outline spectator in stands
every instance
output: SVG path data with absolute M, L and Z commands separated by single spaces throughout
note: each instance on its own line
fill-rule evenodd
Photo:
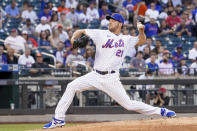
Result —
M 66 60 L 67 62 L 67 58 L 71 53 L 72 55 L 71 46 L 71 45 L 66 43 L 65 45 L 64 56 L 64 66 L 67 65 Z
M 57 44 L 57 51 L 55 55 L 56 57 L 56 67 L 58 68 L 62 68 L 64 65 L 64 43 L 62 41 L 58 41 L 60 42 Z
M 197 23 L 196 25 L 197 21 L 197 12 L 196 15 L 195 20 L 193 20 L 192 29 L 192 36 L 195 36 L 197 39 L 197 31 L 196 33 L 197 27 Z
M 40 0 L 41 2 L 41 10 L 44 10 L 45 5 L 47 5 L 48 0 Z
M 158 36 L 170 35 L 174 32 L 167 24 L 165 20 L 162 20 L 161 23 L 160 28 L 158 30 Z
M 159 51 L 162 46 L 162 44 L 160 40 L 156 40 L 155 48 L 151 51 L 155 52 L 158 56 L 159 52 Z
M 175 9 L 177 13 L 177 14 L 180 18 L 181 14 L 182 16 L 183 10 L 182 8 L 181 5 L 177 5 Z
M 138 47 L 138 51 L 143 51 L 145 47 L 147 47 L 151 50 L 155 49 L 154 48 L 153 44 L 152 46 L 153 42 L 153 41 L 151 37 L 148 37 L 146 40 L 146 44 L 143 45 Z
M 149 91 L 155 89 L 155 85 L 138 85 L 137 84 L 136 89 L 139 90 L 139 96 L 144 100 L 146 100 L 144 101 L 148 104 L 150 104 L 150 99 L 153 98 L 153 94 L 152 91 Z M 141 80 L 143 80 L 154 79 L 153 72 L 150 70 L 146 70 L 145 74 L 141 75 L 140 75 L 138 79 Z
M 110 10 L 108 8 L 108 4 L 104 2 L 103 4 L 102 2 L 102 5 L 100 9 L 99 10 L 99 16 L 100 20 L 101 20 L 105 19 L 107 15 L 111 15 L 112 14 Z
M 161 0 L 160 3 L 162 6 L 162 7 L 166 7 L 168 2 L 168 0 Z M 150 0 L 145 0 L 148 1 Z
M 182 3 L 182 0 L 172 0 L 172 3 L 174 7 L 178 6 L 179 4 L 181 7 Z
M 63 13 L 65 12 L 61 13 L 59 22 L 57 23 L 62 25 L 64 30 L 68 30 L 73 28 L 73 26 L 71 20 L 67 19 L 65 13 Z
M 53 5 L 52 1 L 48 1 L 47 5 L 51 13 L 52 13 Z
M 143 1 L 139 0 L 135 1 L 138 3 L 134 6 L 133 10 L 134 10 L 133 25 L 136 25 L 139 20 L 139 19 L 143 19 L 144 22 L 145 16 L 144 18 L 145 14 L 145 13 L 147 9 L 147 8 Z
M 197 1 L 193 1 L 193 5 L 196 7 L 191 11 L 192 15 L 192 19 L 195 20 L 195 15 L 196 17 L 197 10 L 196 5 L 197 7 Z
M 7 51 L 7 64 L 18 64 L 18 59 L 15 55 L 14 57 L 14 51 L 15 53 L 14 49 L 10 48 L 8 48 Z
M 37 36 L 39 36 L 42 30 L 43 31 L 44 31 L 48 29 L 48 31 L 49 29 L 51 33 L 51 28 L 49 24 L 47 24 L 47 19 L 44 15 L 41 19 L 41 23 L 38 25 L 37 26 L 35 30 L 35 31 L 37 34 Z
M 174 50 L 172 53 L 172 58 L 175 62 L 179 63 L 181 59 L 182 60 L 184 58 L 182 50 L 183 50 L 183 49 L 182 45 L 178 45 L 175 52 Z
M 113 0 L 113 4 L 120 7 L 122 6 L 122 0 Z
M 59 17 L 58 11 L 57 7 L 53 7 L 52 10 L 52 15 L 57 14 L 58 14 L 58 19 Z
M 49 35 L 48 37 L 46 31 L 41 31 L 40 36 L 40 38 L 38 40 L 38 47 L 42 49 L 42 51 L 44 51 L 49 52 L 47 51 L 51 49 L 53 45 L 52 46 L 53 42 L 52 44 L 48 39 Z
M 169 17 L 174 10 L 174 7 L 173 6 L 169 6 L 168 9 L 168 17 L 166 19 Z
M 45 5 L 44 10 L 40 12 L 40 14 L 39 18 L 41 19 L 42 17 L 46 17 L 47 18 L 47 22 L 49 22 L 51 18 L 52 14 L 52 12 L 49 8 L 48 5 Z
M 20 16 L 19 10 L 17 6 L 16 5 L 16 0 L 12 0 L 10 5 L 7 5 L 5 9 L 7 18 L 19 18 Z
M 86 48 L 86 52 L 85 52 L 84 56 L 86 63 L 86 64 L 88 67 L 88 71 L 92 71 L 93 70 L 94 60 L 95 54 L 93 48 L 91 46 L 87 46 Z
M 0 65 L 3 64 L 7 64 L 7 57 L 4 53 L 4 46 L 2 45 L 0 45 Z
M 136 70 L 140 71 L 144 71 L 145 63 L 145 61 L 143 59 L 143 53 L 144 52 L 141 51 L 137 52 L 136 58 L 135 56 L 131 61 L 130 66 L 130 68 L 138 69 Z
M 197 53 L 197 42 L 196 40 L 193 44 L 194 48 L 192 48 L 189 52 L 189 57 L 188 55 L 189 59 L 193 62 L 196 61 Z
M 157 56 L 157 58 L 158 62 L 156 63 L 160 63 L 160 61 L 162 61 L 163 54 L 164 50 L 164 47 L 162 45 L 159 49 Z
M 185 35 L 190 36 L 192 35 L 191 31 L 191 27 L 188 25 L 186 25 L 186 21 L 182 19 L 180 24 L 178 27 L 177 25 L 176 34 L 178 37 L 187 36 Z
M 129 14 L 128 15 L 128 23 L 133 23 L 134 11 L 133 10 L 134 6 L 138 3 L 134 0 L 124 0 L 122 4 L 123 7 L 127 10 Z
M 71 46 L 71 40 L 73 33 L 72 29 L 71 31 L 70 29 L 68 32 L 68 38 L 65 42 L 65 46 L 67 51 L 69 51 Z
M 197 12 L 195 15 L 195 22 L 197 22 Z
M 20 9 L 20 13 L 21 15 L 24 11 L 28 10 L 28 5 L 29 5 L 28 1 L 25 0 L 23 3 L 21 8 Z
M 30 70 L 30 71 L 32 74 L 32 76 L 36 76 L 48 74 L 51 72 L 49 72 L 49 68 L 48 64 L 43 61 L 43 57 L 41 53 L 37 53 L 36 56 L 36 61 L 32 66 Z
M 150 48 L 149 47 L 145 47 L 143 51 L 143 59 L 145 60 L 149 58 L 150 56 Z
M 61 3 L 59 7 L 58 8 L 58 12 L 60 13 L 64 13 L 65 15 L 65 16 L 70 12 L 69 8 L 66 7 L 65 4 L 66 6 L 66 1 L 65 0 L 61 0 Z
M 87 9 L 87 10 L 86 14 L 88 23 L 89 23 L 95 19 L 98 20 L 99 19 L 99 15 L 98 11 L 95 7 L 96 4 L 95 1 L 91 1 L 90 4 L 90 5 Z
M 129 21 L 129 18 L 127 12 L 123 10 L 118 10 L 118 14 L 119 13 L 125 18 L 124 25 L 128 27 L 133 27 L 133 24 L 131 22 L 133 21 Z
M 167 95 L 166 97 L 166 89 L 164 88 L 160 88 L 158 92 L 156 94 L 156 98 L 154 100 L 154 105 L 157 106 L 168 106 L 169 104 L 170 99 Z
M 163 52 L 161 52 L 162 54 L 162 56 L 159 62 L 160 63 L 162 63 L 164 58 L 163 57 L 165 56 L 169 59 L 168 62 L 173 64 L 173 67 L 175 67 L 175 64 L 172 58 L 171 57 L 171 52 L 170 54 L 169 50 L 163 49 Z
M 68 39 L 68 35 L 66 31 L 63 30 L 63 26 L 60 24 L 58 24 L 58 29 L 59 37 L 60 41 L 64 42 Z
M 78 4 L 77 0 L 66 0 L 66 6 L 65 4 L 66 8 L 71 8 L 72 7 L 76 8 Z
M 4 22 L 5 21 L 6 13 L 0 5 L 0 31 L 1 33 L 1 29 Z
M 123 7 L 128 10 L 129 13 L 132 13 L 133 16 L 133 7 L 137 4 L 135 0 L 124 0 L 122 4 Z
M 174 75 L 173 65 L 171 61 L 170 63 L 169 55 L 169 51 L 168 50 L 164 50 L 162 62 L 161 60 L 161 63 L 159 63 L 159 72 L 161 76 L 169 76 Z
M 122 34 L 125 35 L 129 35 L 129 30 L 128 32 L 127 26 L 123 26 L 122 29 Z
M 19 65 L 24 65 L 26 67 L 31 67 L 34 62 L 35 64 L 35 62 L 34 58 L 30 55 L 31 53 L 31 49 L 30 48 L 26 48 L 24 54 L 19 57 L 18 62 Z
M 151 3 L 154 3 L 155 5 L 155 9 L 159 12 L 161 12 L 162 8 L 161 6 L 161 2 L 157 0 L 152 0 L 154 1 L 150 1 L 150 3 L 146 5 L 149 5 L 147 6 L 150 10 L 151 6 Z
M 167 4 L 166 4 L 168 8 L 171 7 L 173 7 L 174 9 L 172 2 L 172 0 L 168 0 Z
M 52 33 L 48 30 L 45 30 L 46 34 L 48 39 L 47 39 L 50 43 L 52 47 L 53 48 L 57 48 L 57 47 L 54 43 L 53 37 Z
M 135 5 L 133 9 L 135 14 L 136 15 L 141 16 L 139 15 L 144 16 L 145 16 L 145 13 L 147 9 L 147 7 L 143 1 L 141 0 L 136 0 L 137 4 Z
M 25 30 L 23 30 L 22 33 L 22 37 L 26 40 L 27 46 L 28 47 L 33 50 L 37 48 L 38 45 L 35 39 L 31 37 L 29 37 L 28 32 Z
M 197 56 L 195 60 L 193 60 L 193 62 L 190 66 L 190 75 L 192 75 L 196 76 L 197 74 Z
M 159 66 L 158 65 L 156 62 L 157 56 L 155 52 L 151 52 L 150 57 L 150 62 L 147 63 L 145 67 L 146 67 L 146 70 L 150 70 L 154 75 L 158 75 Z
M 157 20 L 159 16 L 159 11 L 155 9 L 155 4 L 152 2 L 150 5 L 151 8 L 146 10 L 145 14 L 146 18 L 145 16 L 146 20 L 145 18 L 145 23 L 149 22 L 151 18 L 155 18 L 153 19 Z
M 136 31 L 137 30 L 133 27 L 131 27 L 129 33 L 130 31 L 130 35 L 133 36 L 137 36 Z
M 164 8 L 164 11 L 160 13 L 158 18 L 164 20 L 168 17 L 168 8 Z
M 186 61 L 185 58 L 182 58 L 177 66 L 177 70 L 175 71 L 179 74 L 176 75 L 180 75 L 184 76 L 189 74 L 189 68 L 187 64 L 186 65 Z
M 67 60 L 66 58 L 66 62 L 67 66 L 72 67 L 76 67 L 79 63 L 77 62 L 83 61 L 84 61 L 84 60 L 83 56 L 79 55 L 78 53 L 78 49 L 76 48 L 77 49 L 72 49 L 72 54 L 68 55 Z
M 16 29 L 12 29 L 11 31 L 11 35 L 6 38 L 4 44 L 7 50 L 9 48 L 15 49 L 13 50 L 17 53 L 20 53 L 25 51 L 26 41 L 22 36 L 18 35 L 17 31 Z
M 52 29 L 58 25 L 58 14 L 52 14 L 50 22 L 51 29 Z
M 108 29 L 109 22 L 106 18 L 101 20 L 100 28 L 103 29 Z M 106 15 L 111 15 L 107 13 Z M 126 27 L 126 24 L 125 25 Z
M 75 8 L 76 7 L 72 6 L 69 13 L 68 13 L 66 17 L 68 18 L 66 19 L 70 19 L 74 27 L 75 26 L 78 24 L 78 16 L 76 12 L 75 13 Z
M 52 29 L 52 36 L 54 43 L 54 44 L 57 48 L 58 43 L 61 41 L 59 37 L 59 33 L 57 29 L 53 28 L 55 29 Z
M 159 28 L 157 22 L 156 24 L 156 19 L 152 18 L 152 17 L 151 15 L 150 22 L 150 23 L 145 24 L 145 33 L 147 37 L 157 36 L 156 35 L 158 34 L 158 30 Z
M 38 19 L 37 15 L 35 11 L 33 11 L 33 5 L 28 4 L 30 5 L 28 5 L 28 10 L 26 10 L 22 12 L 22 16 L 20 17 L 22 17 L 22 21 L 27 21 L 25 20 L 30 19 L 31 21 L 31 23 L 36 23 L 36 19 L 37 21 Z
M 168 25 L 172 28 L 175 26 L 176 28 L 177 24 L 179 24 L 181 21 L 180 17 L 178 17 L 175 10 L 174 9 L 171 13 L 171 15 L 167 17 L 166 21 Z
M 35 27 L 31 22 L 31 20 L 30 19 L 26 19 L 26 21 L 24 25 L 22 26 L 22 30 L 23 30 L 27 31 L 28 35 L 32 35 L 36 36 Z
M 80 2 L 77 6 L 76 11 L 75 11 L 78 16 L 78 23 L 80 24 L 81 23 L 86 24 L 87 23 L 86 16 L 84 12 L 84 8 L 83 4 L 80 4 Z

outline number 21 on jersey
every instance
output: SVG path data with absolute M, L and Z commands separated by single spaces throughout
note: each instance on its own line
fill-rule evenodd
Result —
M 103 46 L 102 44 L 102 48 L 113 48 L 124 47 L 124 42 L 121 38 L 119 41 L 115 42 L 114 41 L 114 39 L 108 39 L 108 40 Z M 116 51 L 116 56 L 121 57 L 123 56 L 123 50 L 119 49 Z M 113 44 L 114 42 L 116 44 Z
M 121 57 L 122 57 L 123 53 L 123 50 L 118 49 L 116 53 L 116 56 Z

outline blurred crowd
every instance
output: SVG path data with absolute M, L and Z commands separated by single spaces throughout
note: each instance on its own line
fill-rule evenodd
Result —
M 174 36 L 178 38 L 187 37 L 197 37 L 197 0 L 98 0 L 88 0 L 84 1 L 78 0 L 59 0 L 56 6 L 52 0 L 41 0 L 35 4 L 40 4 L 40 12 L 36 12 L 33 4 L 29 1 L 24 1 L 21 7 L 17 7 L 17 0 L 11 0 L 9 4 L 4 8 L 0 6 L 0 32 L 5 33 L 3 26 L 10 19 L 16 19 L 20 20 L 20 28 L 13 28 L 9 30 L 9 34 L 5 40 L 0 46 L 0 64 L 18 64 L 26 66 L 24 67 L 42 68 L 50 67 L 51 61 L 45 59 L 44 54 L 46 53 L 55 57 L 56 61 L 55 68 L 60 68 L 69 67 L 76 68 L 83 65 L 86 71 L 91 71 L 94 63 L 95 47 L 94 43 L 90 40 L 86 48 L 78 49 L 71 49 L 71 45 L 70 41 L 73 34 L 77 29 L 83 29 L 87 28 L 96 29 L 107 29 L 109 22 L 105 19 L 106 16 L 116 12 L 120 13 L 124 16 L 126 21 L 122 30 L 122 34 L 127 35 L 137 36 L 138 32 L 136 28 L 136 22 L 142 22 L 145 26 L 145 32 L 147 39 L 145 45 L 137 47 L 127 54 L 122 68 L 136 69 L 137 72 L 151 70 L 151 72 L 156 75 L 167 76 L 197 74 L 197 41 L 192 42 L 193 48 L 189 52 L 188 56 L 186 57 L 183 52 L 183 47 L 181 44 L 176 46 L 175 50 L 170 50 L 166 49 L 161 40 L 153 39 L 156 37 Z M 33 70 L 32 68 L 31 72 L 39 72 L 39 70 Z M 8 52 L 5 54 L 4 49 Z

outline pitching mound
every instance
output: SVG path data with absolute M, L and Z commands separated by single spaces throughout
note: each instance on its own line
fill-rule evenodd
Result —
M 197 131 L 197 117 L 187 118 L 189 117 L 179 117 L 181 118 L 162 119 L 146 120 L 128 121 L 111 122 L 107 122 L 91 124 L 86 124 L 69 127 L 65 127 L 53 129 L 56 131 Z M 49 130 L 38 130 L 41 131 L 52 131 L 51 129 Z

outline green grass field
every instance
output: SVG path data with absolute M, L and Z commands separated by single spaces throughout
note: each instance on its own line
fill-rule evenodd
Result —
M 42 128 L 44 124 L 0 124 L 0 131 L 22 131 L 36 129 L 41 129 Z M 67 124 L 65 125 L 67 126 L 71 126 L 76 125 L 78 124 L 73 124 L 69 123 Z

